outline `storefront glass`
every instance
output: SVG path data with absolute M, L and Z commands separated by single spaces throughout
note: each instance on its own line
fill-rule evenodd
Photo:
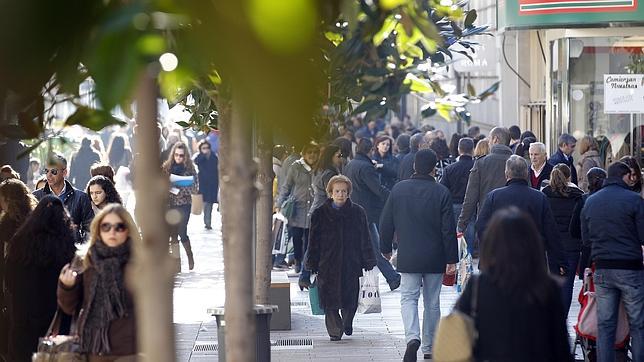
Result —
M 604 74 L 643 74 L 644 50 L 644 36 L 640 37 L 596 37 L 559 39 L 551 43 L 551 63 L 553 128 L 551 134 L 556 145 L 556 137 L 565 131 L 575 136 L 578 140 L 585 135 L 591 135 L 599 142 L 600 154 L 606 165 L 626 155 L 633 155 L 642 165 L 644 160 L 644 113 L 605 114 L 604 93 Z M 575 158 L 579 159 L 578 153 Z

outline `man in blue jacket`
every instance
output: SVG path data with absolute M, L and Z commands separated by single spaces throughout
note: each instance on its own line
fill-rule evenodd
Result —
M 576 170 L 576 166 L 573 159 L 572 155 L 575 149 L 577 140 L 571 134 L 564 133 L 559 137 L 558 144 L 558 151 L 554 154 L 551 157 L 548 161 L 550 165 L 555 166 L 558 164 L 563 163 L 567 165 L 571 170 L 571 182 L 578 185 L 578 178 Z
M 414 166 L 415 172 L 411 179 L 399 182 L 394 187 L 386 203 L 380 220 L 381 236 L 380 250 L 387 257 L 391 256 L 394 232 L 398 235 L 398 270 L 401 274 L 401 309 L 407 346 L 403 361 L 416 361 L 416 355 L 421 343 L 421 337 L 418 313 L 418 304 L 421 288 L 423 292 L 424 310 L 422 340 L 422 350 L 426 358 L 431 358 L 434 333 L 440 317 L 440 295 L 443 273 L 454 274 L 458 258 L 458 249 L 456 235 L 456 225 L 453 213 L 452 196 L 446 187 L 436 182 L 434 177 L 437 157 L 434 151 L 429 148 L 416 152 Z
M 630 332 L 632 340 L 631 350 L 634 361 L 644 361 L 644 267 L 642 253 L 644 242 L 644 201 L 639 194 L 630 190 L 626 182 L 632 174 L 629 166 L 621 162 L 616 162 L 609 166 L 603 188 L 587 198 L 581 213 L 581 225 L 582 239 L 585 245 L 591 245 L 591 257 L 595 266 L 594 280 L 597 300 L 598 335 L 597 345 L 598 353 L 598 361 L 615 361 L 614 345 L 619 304 L 621 299 L 628 316 Z
M 495 211 L 511 206 L 515 206 L 530 215 L 541 234 L 547 255 L 550 271 L 555 274 L 565 275 L 566 267 L 561 240 L 550 206 L 549 200 L 545 194 L 532 188 L 528 183 L 528 168 L 526 160 L 522 157 L 517 155 L 513 155 L 506 161 L 505 176 L 507 180 L 506 186 L 492 191 L 487 195 L 476 223 L 476 231 L 479 239 L 483 241 L 483 236 L 488 223 Z

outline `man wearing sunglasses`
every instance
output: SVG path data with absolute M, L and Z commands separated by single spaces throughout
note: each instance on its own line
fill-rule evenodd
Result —
M 49 159 L 48 164 L 43 173 L 46 175 L 47 182 L 44 187 L 33 192 L 34 196 L 39 200 L 49 194 L 53 194 L 61 199 L 70 214 L 72 221 L 76 226 L 76 232 L 75 237 L 77 242 L 84 243 L 89 235 L 89 227 L 94 215 L 89 198 L 86 193 L 75 188 L 66 179 L 68 173 L 67 166 L 67 160 L 61 155 L 56 153 Z

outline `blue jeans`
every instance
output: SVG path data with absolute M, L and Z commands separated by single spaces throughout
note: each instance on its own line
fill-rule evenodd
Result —
M 565 262 L 567 267 L 567 271 L 564 283 L 561 288 L 561 294 L 564 311 L 566 318 L 567 318 L 569 311 L 573 294 L 574 282 L 577 275 L 576 272 L 578 265 L 580 257 L 580 252 L 566 251 L 564 253 Z
M 377 266 L 380 271 L 385 278 L 388 284 L 390 284 L 396 281 L 400 280 L 401 276 L 394 269 L 390 262 L 386 259 L 384 257 L 380 251 L 380 242 L 379 233 L 377 227 L 375 223 L 370 223 L 369 228 L 371 239 L 372 244 L 374 251 L 376 255 Z
M 472 254 L 475 240 L 475 223 L 476 219 L 475 215 L 473 215 L 464 233 L 464 236 L 467 243 L 467 248 L 469 253 Z M 456 225 L 458 223 L 458 219 L 462 210 L 463 205 L 454 203 L 453 206 L 453 211 Z
M 615 361 L 615 338 L 620 298 L 623 303 L 628 317 L 631 339 L 631 350 L 634 361 L 639 362 L 644 361 L 644 270 L 598 269 L 594 275 L 597 305 L 598 329 L 597 349 L 598 353 L 598 362 Z
M 401 298 L 401 311 L 405 333 L 405 338 L 407 343 L 414 339 L 421 340 L 421 350 L 424 354 L 432 353 L 434 334 L 441 315 L 440 310 L 440 294 L 442 283 L 443 274 L 431 273 L 419 274 L 421 273 L 401 273 L 401 284 L 400 288 Z M 423 318 L 423 333 L 421 339 L 418 312 L 418 303 L 421 287 L 423 292 L 424 311 Z

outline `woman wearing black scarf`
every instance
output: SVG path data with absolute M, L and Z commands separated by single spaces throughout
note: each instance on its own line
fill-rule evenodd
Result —
M 131 244 L 141 242 L 138 230 L 130 214 L 120 204 L 109 204 L 96 216 L 91 225 L 91 234 L 88 251 L 81 264 L 73 266 L 65 265 L 60 273 L 57 294 L 59 307 L 66 313 L 72 314 L 80 310 L 77 326 L 82 350 L 89 355 L 90 361 L 135 361 L 137 352 L 135 320 L 133 298 L 126 289 L 124 279 L 125 268 L 130 258 Z
M 199 189 L 196 170 L 190 156 L 188 148 L 184 142 L 177 142 L 173 146 L 167 160 L 163 163 L 162 168 L 165 173 L 171 178 L 171 185 L 169 197 L 169 208 L 177 211 L 180 218 L 177 223 L 172 226 L 171 233 L 171 251 L 175 258 L 180 258 L 178 244 L 180 238 L 186 252 L 190 271 L 194 268 L 194 260 L 190 242 L 187 232 L 187 227 L 191 212 L 192 200 L 192 194 L 197 194 Z M 177 176 L 192 176 L 188 180 L 178 179 Z M 179 270 L 180 272 L 180 261 L 179 264 Z

